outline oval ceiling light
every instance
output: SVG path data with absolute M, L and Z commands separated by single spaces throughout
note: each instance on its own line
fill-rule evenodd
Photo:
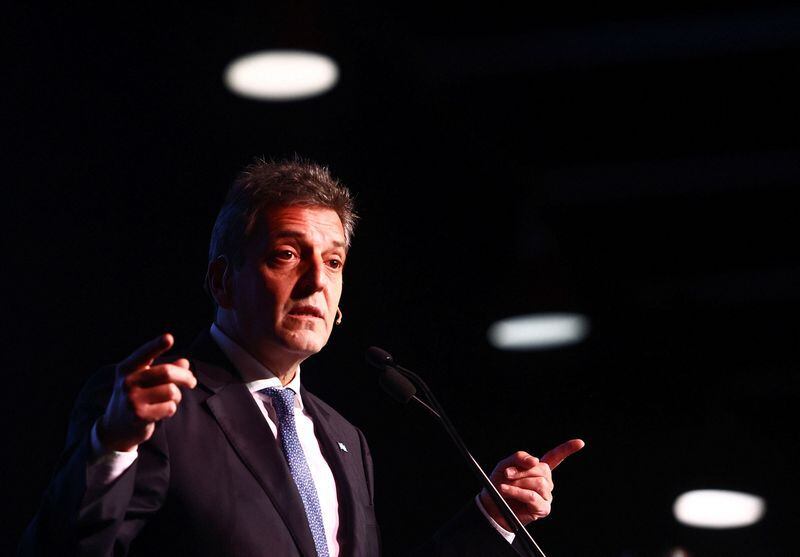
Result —
M 558 347 L 579 342 L 587 336 L 589 328 L 588 318 L 579 314 L 567 313 L 551 313 L 549 314 L 537 314 L 508 318 L 492 324 L 487 333 L 490 343 L 497 348 L 507 350 L 534 350 Z
M 229 64 L 224 73 L 224 82 L 229 89 L 242 96 L 260 100 L 297 100 L 319 95 L 331 89 L 338 80 L 339 71 L 337 65 L 331 58 L 317 53 L 295 50 L 274 50 L 254 53 L 240 57 Z
M 765 511 L 765 503 L 762 497 L 734 491 L 706 489 L 686 492 L 678 497 L 673 506 L 673 514 L 679 522 L 691 526 L 716 529 L 735 528 L 747 526 L 758 522 L 762 517 Z

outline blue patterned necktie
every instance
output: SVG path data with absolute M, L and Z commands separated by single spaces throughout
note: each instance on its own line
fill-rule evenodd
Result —
M 323 557 L 329 556 L 320 503 L 312 476 L 296 430 L 294 411 L 295 392 L 291 388 L 280 389 L 271 387 L 259 391 L 271 398 L 277 416 L 280 442 L 292 476 L 299 492 L 304 506 L 308 522 L 314 541 L 318 556 Z

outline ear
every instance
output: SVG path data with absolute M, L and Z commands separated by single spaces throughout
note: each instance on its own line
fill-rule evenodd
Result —
M 232 266 L 226 256 L 221 255 L 209 263 L 207 271 L 207 287 L 211 295 L 219 307 L 226 309 L 230 308 L 232 304 Z

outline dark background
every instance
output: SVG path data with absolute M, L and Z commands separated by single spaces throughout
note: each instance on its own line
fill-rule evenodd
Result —
M 604 3 L 591 9 L 574 4 L 526 9 L 494 2 L 478 8 L 406 3 L 337 6 L 307 1 L 283 5 L 117 9 L 45 8 L 19 4 L 5 10 L 2 113 L 5 207 L 3 225 L 4 422 L 10 459 L 4 459 L 3 523 L 8 529 L 0 553 L 10 552 L 34 512 L 61 448 L 70 406 L 83 381 L 102 364 L 119 360 L 142 342 L 167 330 L 185 347 L 213 316 L 202 287 L 208 239 L 217 208 L 236 173 L 256 155 L 279 157 L 298 153 L 326 164 L 357 193 L 362 218 L 349 259 L 343 300 L 344 322 L 324 352 L 304 364 L 305 381 L 367 433 L 376 463 L 378 511 L 387 552 L 391 556 L 427 536 L 478 489 L 447 440 L 426 417 L 383 396 L 362 357 L 367 345 L 381 345 L 428 379 L 476 456 L 487 467 L 517 448 L 540 454 L 567 438 L 582 437 L 588 446 L 557 469 L 554 513 L 531 529 L 548 555 L 650 556 L 682 547 L 692 555 L 796 555 L 791 538 L 798 527 L 794 408 L 800 399 L 796 354 L 800 280 L 795 195 L 800 181 L 799 82 L 800 10 L 788 4 L 653 3 L 633 8 Z M 342 68 L 340 85 L 324 96 L 293 103 L 261 103 L 236 97 L 222 86 L 222 70 L 232 57 L 275 47 L 312 49 L 332 55 Z M 503 353 L 488 346 L 486 329 L 496 318 L 541 311 L 579 311 L 591 318 L 591 336 L 580 345 L 543 352 Z M 677 494 L 693 488 L 731 488 L 764 496 L 768 514 L 756 526 L 730 531 L 699 530 L 676 524 L 670 509 Z

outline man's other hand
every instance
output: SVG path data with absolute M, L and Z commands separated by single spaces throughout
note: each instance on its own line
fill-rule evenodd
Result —
M 523 525 L 545 517 L 550 514 L 554 485 L 551 472 L 566 458 L 584 447 L 585 443 L 579 439 L 573 439 L 562 444 L 548 452 L 540 459 L 523 451 L 517 452 L 499 462 L 490 475 L 491 480 Z M 487 512 L 500 526 L 509 531 L 513 531 L 485 488 L 480 495 L 481 502 Z
M 156 422 L 174 415 L 181 400 L 181 393 L 179 387 L 194 388 L 198 382 L 189 368 L 189 361 L 182 358 L 169 363 L 152 365 L 154 360 L 173 346 L 174 340 L 171 334 L 164 334 L 144 344 L 116 366 L 116 374 L 112 394 L 104 414 L 98 422 L 97 432 L 99 440 L 106 450 L 131 451 L 152 436 Z

